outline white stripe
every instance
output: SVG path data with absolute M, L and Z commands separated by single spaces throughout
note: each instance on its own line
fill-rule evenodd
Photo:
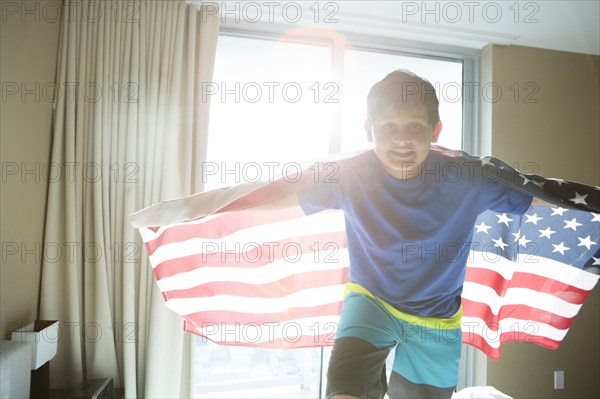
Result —
M 584 290 L 589 291 L 596 285 L 600 276 L 587 272 L 572 266 L 567 265 L 551 259 L 533 255 L 525 254 L 519 254 L 517 258 L 514 262 L 507 259 L 495 253 L 491 252 L 471 251 L 466 266 L 491 270 L 496 272 L 509 281 L 515 272 L 529 273 L 563 282 L 570 285 Z
M 236 251 L 253 248 L 262 243 L 274 243 L 290 238 L 316 234 L 324 234 L 344 231 L 344 216 L 342 212 L 323 212 L 311 216 L 258 226 L 246 229 L 242 229 L 220 239 L 195 238 L 180 242 L 175 242 L 162 245 L 149 257 L 153 267 L 165 261 L 181 257 L 206 253 L 216 253 L 222 251 Z
M 314 342 L 318 344 L 320 335 L 325 335 L 324 339 L 333 343 L 338 328 L 339 316 L 318 316 L 314 317 L 294 319 L 289 321 L 268 323 L 264 325 L 253 324 L 243 325 L 238 324 L 232 325 L 221 323 L 204 322 L 195 330 L 207 338 L 217 342 L 230 343 L 245 343 L 254 344 L 270 342 L 271 343 L 278 339 L 282 338 L 291 344 L 297 342 L 301 336 L 314 337 Z
M 232 295 L 216 295 L 212 297 L 196 298 L 177 298 L 166 301 L 167 306 L 174 311 L 182 316 L 201 311 L 211 310 L 212 311 L 232 311 L 252 314 L 275 313 L 285 311 L 290 308 L 299 307 L 310 307 L 323 305 L 329 303 L 340 302 L 343 298 L 345 284 L 344 284 L 301 290 L 286 296 L 274 298 L 257 298 Z
M 221 281 L 246 283 L 260 285 L 280 280 L 286 277 L 300 273 L 327 270 L 343 269 L 348 268 L 349 262 L 347 249 L 343 248 L 336 253 L 325 251 L 303 254 L 298 260 L 290 258 L 282 258 L 260 267 L 239 267 L 233 266 L 199 267 L 191 271 L 177 274 L 156 281 L 162 292 L 173 290 L 190 288 L 211 282 Z
M 502 319 L 492 330 L 485 322 L 482 318 L 462 316 L 462 330 L 463 334 L 475 334 L 481 336 L 492 348 L 500 348 L 500 335 L 503 333 L 510 333 L 521 332 L 527 335 L 545 337 L 557 341 L 562 341 L 569 329 L 562 330 L 538 321 L 524 320 L 509 318 Z
M 524 305 L 543 310 L 565 317 L 570 318 L 574 317 L 582 305 L 570 303 L 550 294 L 541 293 L 532 289 L 524 288 L 508 288 L 503 296 L 499 296 L 491 287 L 473 282 L 465 282 L 462 297 L 472 301 L 487 304 L 496 316 L 499 312 L 500 308 L 505 305 Z

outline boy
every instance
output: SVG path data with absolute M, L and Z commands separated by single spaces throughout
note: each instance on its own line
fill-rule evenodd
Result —
M 409 72 L 396 70 L 372 87 L 367 97 L 368 115 L 365 127 L 369 141 L 374 142 L 374 151 L 366 169 L 341 171 L 337 183 L 319 183 L 283 201 L 287 206 L 298 202 L 306 214 L 331 209 L 344 209 L 350 265 L 350 279 L 343 304 L 340 322 L 328 369 L 327 398 L 382 398 L 388 390 L 384 363 L 391 349 L 396 350 L 388 395 L 393 398 L 450 398 L 457 383 L 462 340 L 460 326 L 462 312 L 461 295 L 466 269 L 468 250 L 477 216 L 487 209 L 522 215 L 532 203 L 532 196 L 472 174 L 464 166 L 430 151 L 431 143 L 436 143 L 442 128 L 438 111 L 439 103 L 431 83 Z

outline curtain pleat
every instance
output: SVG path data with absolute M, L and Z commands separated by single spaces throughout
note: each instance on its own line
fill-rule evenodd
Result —
M 71 388 L 86 379 L 111 377 L 116 387 L 124 386 L 126 397 L 188 397 L 190 392 L 191 336 L 183 333 L 182 320 L 165 306 L 140 239 L 128 220 L 128 214 L 157 202 L 191 194 L 202 189 L 197 166 L 205 159 L 208 123 L 208 104 L 200 102 L 199 89 L 201 81 L 211 81 L 219 27 L 217 15 L 200 16 L 201 11 L 181 0 L 123 1 L 65 0 L 62 17 L 56 85 L 66 91 L 55 104 L 51 160 L 72 173 L 49 185 L 44 247 L 53 246 L 63 251 L 62 256 L 43 260 L 40 308 L 40 318 L 60 320 L 60 333 L 57 356 L 51 362 L 51 388 Z

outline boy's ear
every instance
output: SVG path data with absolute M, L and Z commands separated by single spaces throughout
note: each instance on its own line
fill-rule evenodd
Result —
M 373 127 L 371 122 L 370 119 L 366 119 L 364 123 L 364 127 L 367 135 L 368 142 L 373 142 L 373 136 L 372 129 Z
M 440 121 L 438 121 L 434 128 L 433 133 L 432 142 L 435 143 L 437 142 L 442 129 L 442 122 Z

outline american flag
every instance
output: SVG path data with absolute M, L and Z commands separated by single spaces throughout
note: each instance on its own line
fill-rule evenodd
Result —
M 246 184 L 207 192 L 154 205 L 132 215 L 133 224 L 140 232 L 166 305 L 185 319 L 185 330 L 220 344 L 280 348 L 329 346 L 333 344 L 347 277 L 349 264 L 342 211 L 327 211 L 307 216 L 298 208 L 275 211 L 247 210 L 252 207 L 298 191 L 315 182 L 315 176 L 330 176 L 313 170 L 302 172 L 293 178 L 283 177 L 273 182 Z M 500 344 L 509 341 L 530 342 L 552 348 L 557 348 L 589 292 L 596 285 L 600 269 L 600 188 L 582 184 L 521 173 L 499 160 L 491 157 L 478 158 L 465 153 L 434 146 L 431 150 L 466 164 L 473 171 L 556 204 L 556 207 L 532 206 L 523 216 L 486 212 L 480 215 L 474 228 L 463 293 L 463 341 L 480 349 L 493 358 L 500 358 Z M 329 171 L 333 161 L 338 172 L 349 167 L 361 167 L 365 152 L 342 159 L 330 159 L 319 164 L 323 171 Z

